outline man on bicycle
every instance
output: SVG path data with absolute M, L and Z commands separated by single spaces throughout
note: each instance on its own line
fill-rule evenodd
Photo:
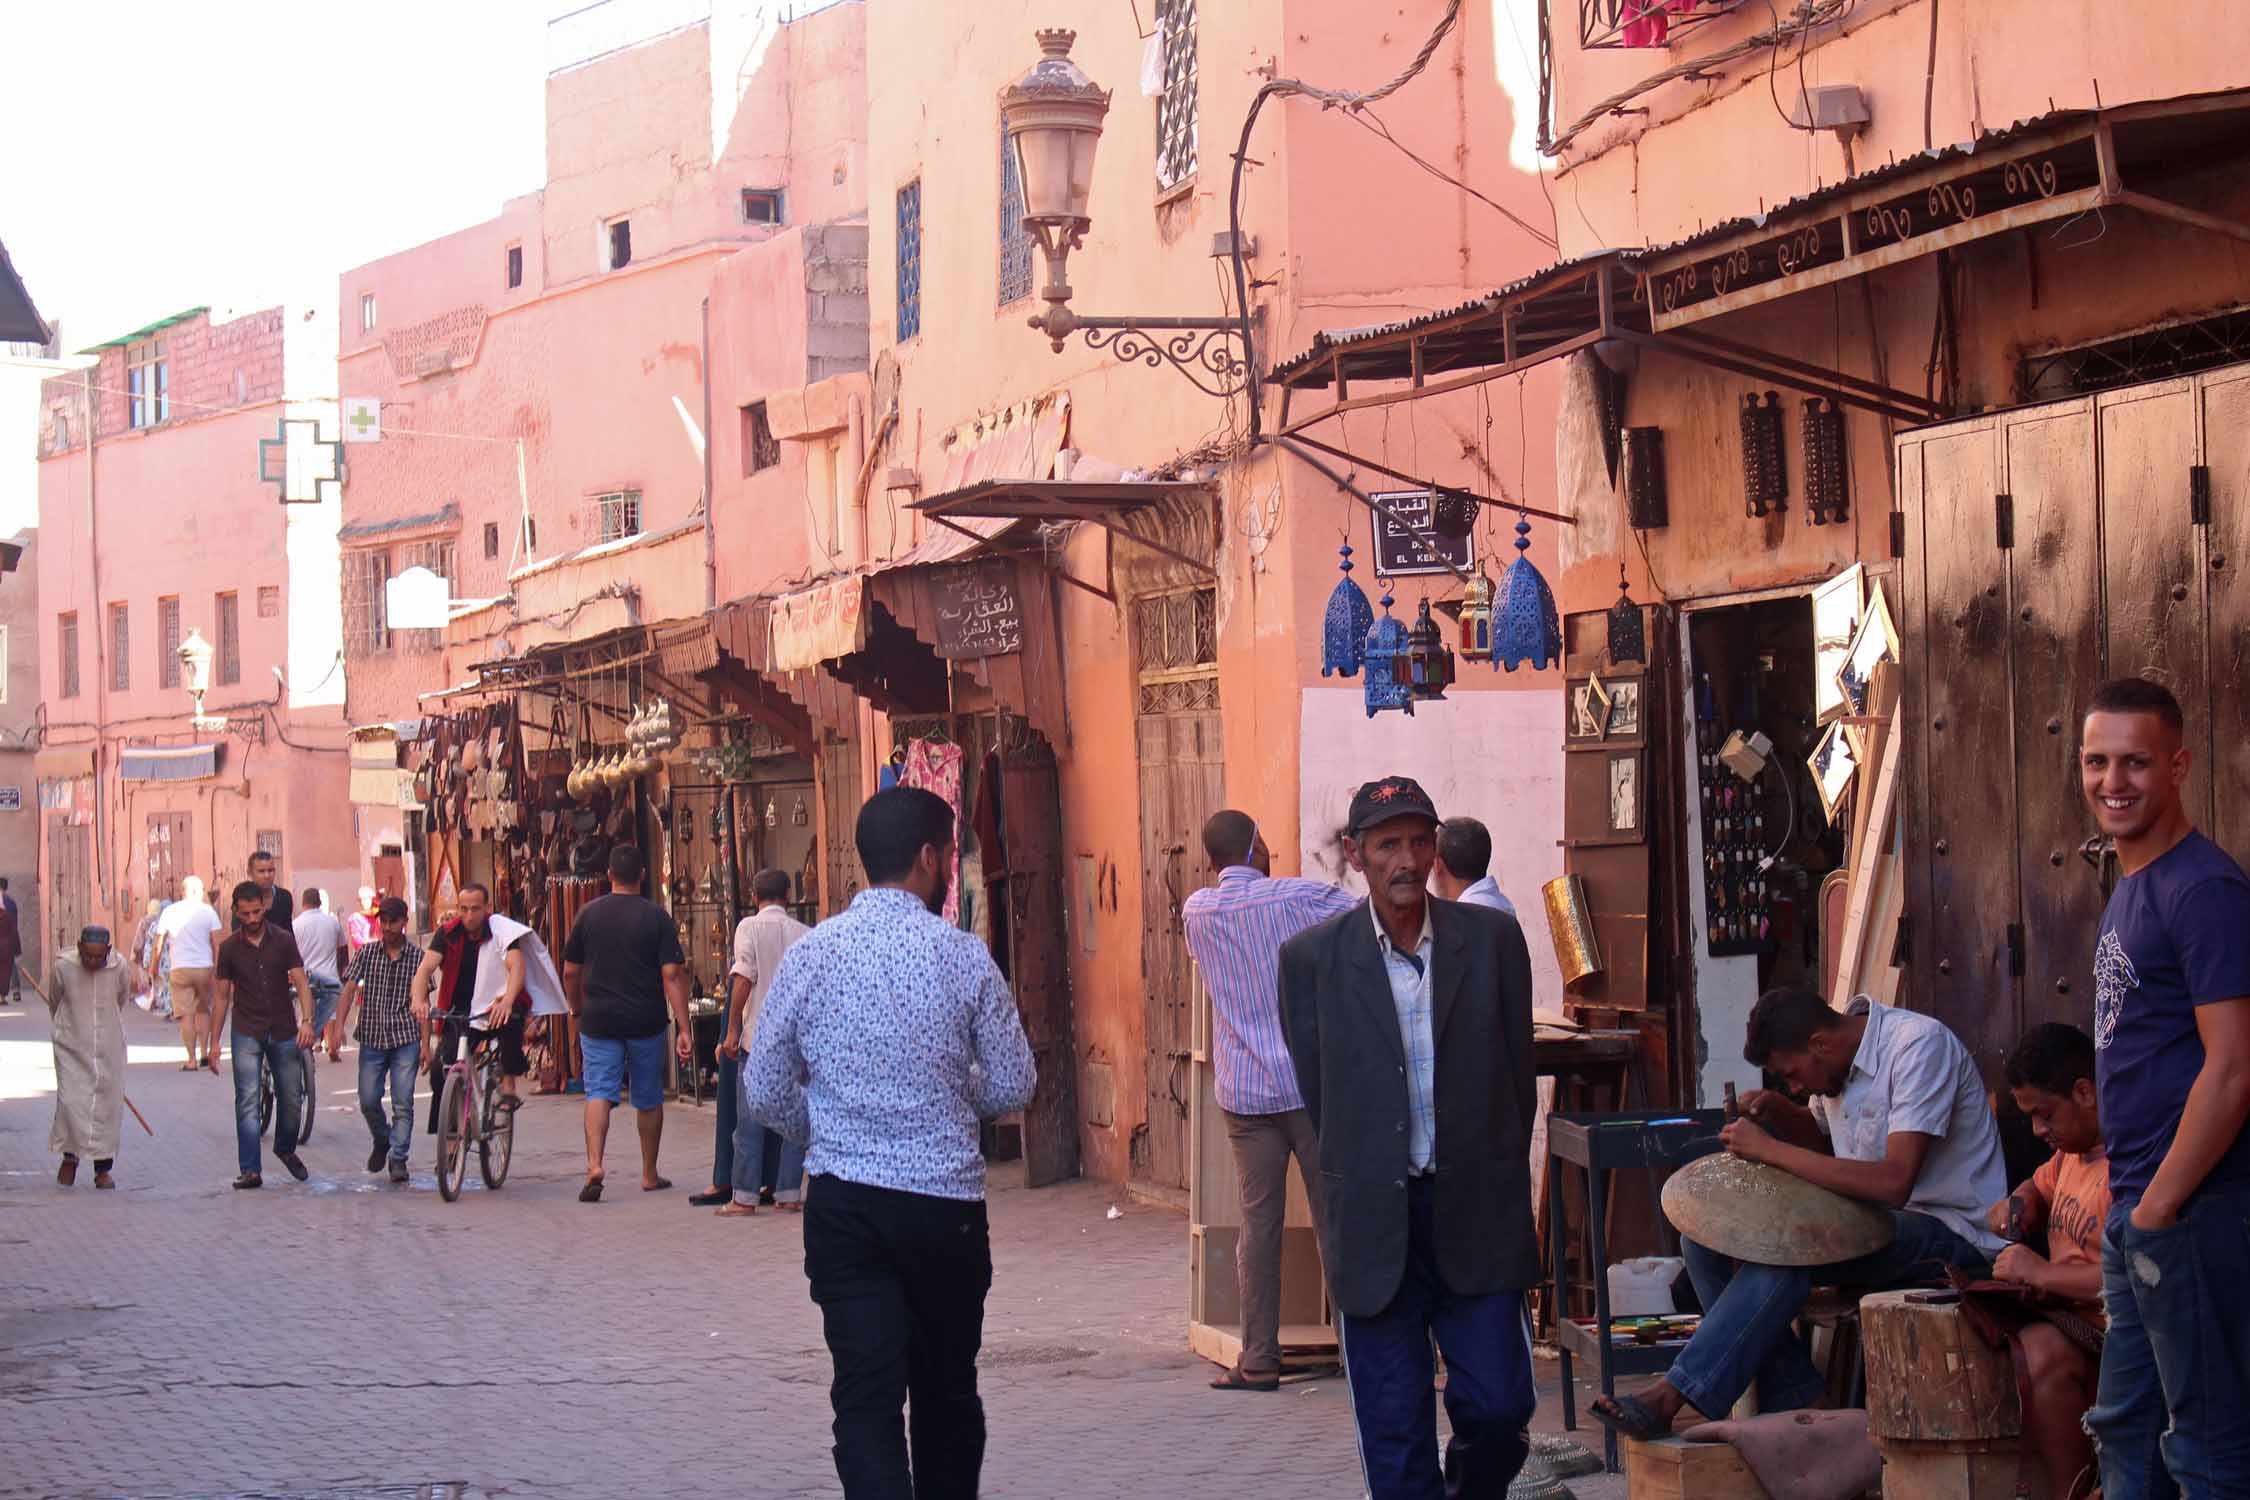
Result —
M 490 891 L 481 883 L 469 883 L 458 892 L 455 919 L 440 926 L 413 979 L 412 1014 L 434 1033 L 437 1046 L 429 1068 L 432 1082 L 431 1133 L 436 1134 L 444 1073 L 458 1054 L 462 1028 L 496 1036 L 501 1050 L 503 1082 L 500 1106 L 511 1111 L 521 1106 L 520 1081 L 529 1066 L 524 1041 L 527 1016 L 565 1013 L 561 984 L 545 946 L 529 927 L 492 911 Z M 453 1018 L 462 1024 L 447 1029 L 432 1023 Z

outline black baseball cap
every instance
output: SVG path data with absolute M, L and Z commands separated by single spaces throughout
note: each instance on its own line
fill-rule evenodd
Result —
M 1419 783 L 1409 777 L 1389 776 L 1362 785 L 1354 795 L 1350 805 L 1346 834 L 1356 835 L 1375 825 L 1403 816 L 1422 816 L 1434 824 L 1441 821 L 1432 801 Z

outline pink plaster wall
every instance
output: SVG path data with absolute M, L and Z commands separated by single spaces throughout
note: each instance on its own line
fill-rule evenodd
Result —
M 62 376 L 43 385 L 37 566 L 41 607 L 37 640 L 48 745 L 100 745 L 102 815 L 96 905 L 113 923 L 132 928 L 146 892 L 145 817 L 161 809 L 193 812 L 195 867 L 208 880 L 240 879 L 259 829 L 282 830 L 284 879 L 333 886 L 356 868 L 338 716 L 334 712 L 292 711 L 280 703 L 274 668 L 285 668 L 290 581 L 285 549 L 286 518 L 274 486 L 258 480 L 258 440 L 274 438 L 281 413 L 283 310 L 278 307 L 214 325 L 205 313 L 164 332 L 171 371 L 172 420 L 137 432 L 126 427 L 122 350 L 106 350 L 91 375 L 100 436 L 88 458 L 82 381 Z M 195 628 L 217 646 L 216 594 L 236 594 L 242 647 L 239 683 L 211 685 L 206 712 L 264 720 L 264 744 L 230 741 L 216 783 L 118 784 L 115 756 L 124 743 L 194 743 L 186 690 L 159 686 L 159 599 L 180 599 L 182 637 Z M 63 698 L 58 617 L 78 613 L 80 692 Z M 128 685 L 112 687 L 108 610 L 114 602 L 128 606 Z M 275 589 L 272 615 L 260 614 L 259 589 Z M 68 415 L 68 445 L 61 443 L 57 413 Z
M 457 597 L 506 594 L 519 506 L 514 439 L 522 438 L 538 559 L 578 549 L 599 539 L 596 495 L 638 487 L 644 531 L 658 531 L 696 515 L 705 475 L 672 403 L 676 396 L 700 426 L 703 418 L 703 304 L 724 255 L 775 238 L 775 229 L 741 222 L 740 189 L 783 187 L 791 217 L 848 212 L 859 183 L 863 7 L 840 6 L 784 27 L 745 86 L 725 151 L 712 162 L 710 44 L 700 25 L 556 74 L 548 84 L 548 178 L 541 190 L 510 201 L 495 220 L 348 271 L 341 278 L 340 393 L 383 399 L 385 439 L 356 447 L 344 504 L 348 545 L 398 544 L 437 534 L 428 528 L 355 536 L 353 530 L 459 508 Z M 349 707 L 356 721 L 413 716 L 419 695 L 460 681 L 471 661 L 515 642 L 505 631 L 491 640 L 423 655 L 382 654 L 354 661 Z M 420 380 L 399 370 L 382 340 L 423 321 L 474 308 L 488 317 L 474 363 Z M 619 213 L 632 217 L 633 262 L 617 271 L 599 270 L 599 226 Z M 700 614 L 704 590 L 666 585 L 642 601 L 649 620 Z M 505 250 L 512 242 L 525 247 L 524 286 L 505 288 Z M 363 334 L 358 312 L 363 292 L 376 294 L 379 326 Z M 485 523 L 500 525 L 500 556 L 483 556 Z M 785 306 L 762 315 L 790 326 Z

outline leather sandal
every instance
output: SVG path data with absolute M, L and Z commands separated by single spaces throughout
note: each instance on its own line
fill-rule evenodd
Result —
M 65 1156 L 60 1163 L 56 1177 L 58 1184 L 66 1187 L 73 1186 L 79 1164 L 77 1158 L 70 1156 Z
M 1247 1376 L 1238 1369 L 1229 1369 L 1210 1381 L 1210 1389 L 1221 1391 L 1272 1393 L 1278 1391 L 1280 1384 L 1278 1375 L 1262 1379 Z

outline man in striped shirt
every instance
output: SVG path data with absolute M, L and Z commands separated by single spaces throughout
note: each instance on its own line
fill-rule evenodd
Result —
M 1214 1390 L 1274 1392 L 1280 1384 L 1279 1316 L 1281 1253 L 1289 1158 L 1296 1155 L 1317 1231 L 1322 1219 L 1315 1132 L 1305 1109 L 1282 1029 L 1278 995 L 1278 958 L 1283 943 L 1311 926 L 1355 907 L 1357 898 L 1321 881 L 1270 877 L 1270 853 L 1250 815 L 1229 808 L 1213 815 L 1203 827 L 1203 844 L 1219 883 L 1190 893 L 1182 907 L 1186 944 L 1211 995 L 1215 1095 L 1225 1119 L 1239 1175 L 1243 1219 L 1236 1258 L 1244 1325 L 1238 1365 L 1211 1381 Z

